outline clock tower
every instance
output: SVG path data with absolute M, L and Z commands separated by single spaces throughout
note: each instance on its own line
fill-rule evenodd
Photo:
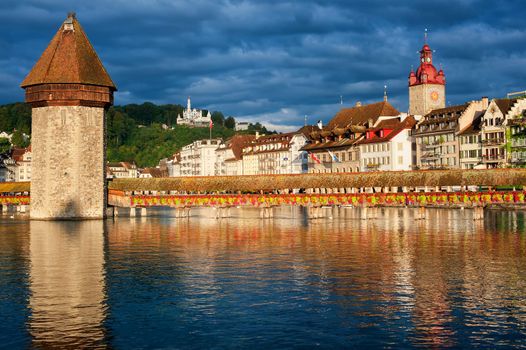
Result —
M 409 113 L 413 115 L 424 115 L 433 110 L 445 107 L 445 76 L 442 68 L 438 72 L 433 64 L 433 52 L 426 42 L 420 51 L 420 65 L 416 72 L 412 68 L 411 70 L 408 83 L 409 87 Z

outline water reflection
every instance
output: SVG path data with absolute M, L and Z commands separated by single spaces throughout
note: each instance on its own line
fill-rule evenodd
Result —
M 475 345 L 516 344 L 525 339 L 525 310 L 520 293 L 525 293 L 526 245 L 522 213 L 489 213 L 486 222 L 473 222 L 470 211 L 428 210 L 428 220 L 415 221 L 412 210 L 396 209 L 379 210 L 375 220 L 360 220 L 357 211 L 343 209 L 332 213 L 334 219 L 317 220 L 304 225 L 300 215 L 291 216 L 284 210 L 276 212 L 276 220 L 259 220 L 256 212 L 237 214 L 236 219 L 218 221 L 204 218 L 188 220 L 164 219 L 116 221 L 111 228 L 108 240 L 111 264 L 118 261 L 116 276 L 135 275 L 135 264 L 148 267 L 155 260 L 155 272 L 149 276 L 149 283 L 163 283 L 163 301 L 151 301 L 140 309 L 141 315 L 153 309 L 161 312 L 147 315 L 155 320 L 155 328 L 164 339 L 180 345 L 205 345 L 210 341 L 253 346 L 264 344 L 270 346 L 274 336 L 282 340 L 292 337 L 296 346 L 306 346 L 332 340 L 331 346 L 392 345 L 441 347 Z M 136 319 L 140 314 L 124 307 L 122 299 L 112 301 L 112 305 L 121 305 L 113 320 L 117 325 L 125 321 L 118 318 Z M 126 287 L 120 277 L 110 279 L 112 294 L 126 295 Z M 147 290 L 147 285 L 138 284 L 132 294 Z M 174 337 L 186 331 L 192 334 L 182 339 Z M 159 314 L 170 318 L 168 325 Z
M 33 346 L 39 348 L 71 348 L 104 347 L 105 332 L 103 326 L 106 312 L 104 272 L 104 230 L 102 221 L 67 222 L 54 222 L 32 221 L 30 225 L 30 293 L 29 305 L 31 312 L 28 322 L 29 331 L 32 337 Z
M 198 212 L 189 220 L 164 217 L 64 223 L 37 222 L 0 225 L 0 283 L 0 311 L 13 326 L 0 325 L 1 333 L 14 335 L 0 339 L 10 347 L 69 348 L 100 347 L 123 348 L 269 348 L 436 347 L 471 347 L 522 346 L 526 340 L 526 243 L 525 214 L 521 212 L 488 212 L 484 222 L 473 222 L 470 211 L 428 210 L 428 220 L 415 220 L 415 211 L 395 208 L 378 210 L 374 220 L 362 220 L 356 209 L 332 210 L 330 219 L 307 221 L 300 211 L 282 207 L 273 220 L 260 220 L 258 211 L 233 211 L 234 219 L 214 220 L 211 212 Z

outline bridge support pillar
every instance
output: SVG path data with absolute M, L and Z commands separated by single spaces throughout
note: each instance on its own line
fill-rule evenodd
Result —
M 20 212 L 22 213 L 26 213 L 27 209 L 27 206 L 25 205 L 20 205 L 19 208 L 20 208 Z
M 484 207 L 482 206 L 475 206 L 474 209 L 473 220 L 475 221 L 480 220 L 484 220 Z
M 5 205 L 0 206 L 2 207 L 2 213 L 7 213 L 8 211 L 8 207 L 9 206 Z
M 360 219 L 363 220 L 367 220 L 375 218 L 376 210 L 376 208 L 374 207 L 370 207 L 366 204 L 363 204 L 360 208 Z
M 415 220 L 425 220 L 426 216 L 426 208 L 423 206 L 419 207 L 418 206 L 417 211 L 415 216 Z
M 141 207 L 141 217 L 146 217 L 147 215 L 147 210 L 144 206 L 142 209 Z
M 135 207 L 131 207 L 130 210 L 129 216 L 132 217 L 136 217 L 136 209 Z
M 269 206 L 270 207 L 266 207 L 260 208 L 260 216 L 262 219 L 265 218 L 272 218 L 273 216 L 273 207 Z

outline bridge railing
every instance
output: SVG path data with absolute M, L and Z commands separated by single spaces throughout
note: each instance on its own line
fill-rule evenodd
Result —
M 121 196 L 121 200 L 110 204 L 118 206 L 135 207 L 226 207 L 239 206 L 264 207 L 285 205 L 308 206 L 433 206 L 444 206 L 448 207 L 461 206 L 484 206 L 492 204 L 499 204 L 522 205 L 526 204 L 526 191 L 490 191 L 488 192 L 457 192 L 385 193 L 329 194 L 225 194 L 203 195 L 138 195 L 114 194 L 114 196 Z

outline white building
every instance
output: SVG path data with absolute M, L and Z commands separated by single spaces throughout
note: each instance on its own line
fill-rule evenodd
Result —
M 243 175 L 243 164 L 242 160 L 243 154 L 243 148 L 250 144 L 255 139 L 255 135 L 236 135 L 225 142 L 220 144 L 216 151 L 216 155 L 217 157 L 215 167 L 215 175 L 231 176 L 238 175 Z
M 416 124 L 416 119 L 412 116 L 408 116 L 403 114 L 396 118 L 385 119 L 383 120 L 379 119 L 375 125 L 367 129 L 364 138 L 356 143 L 359 147 L 360 161 L 360 171 L 391 171 L 412 170 L 414 154 L 413 147 L 412 130 Z
M 183 111 L 183 115 L 178 115 L 176 123 L 179 125 L 184 125 L 192 127 L 209 127 L 211 122 L 211 115 L 209 111 L 205 117 L 203 114 L 203 110 L 191 109 L 191 102 L 190 97 L 188 97 L 187 104 L 187 108 Z
M 177 177 L 181 176 L 181 156 L 180 152 L 177 152 L 171 157 L 166 161 L 166 165 L 169 177 Z
M 493 99 L 490 103 L 486 111 L 482 117 L 481 126 L 482 160 L 485 168 L 494 168 L 505 167 L 511 157 L 507 153 L 507 149 L 506 145 L 508 141 L 506 137 L 506 131 L 507 121 L 522 113 L 526 108 L 526 99 Z
M 221 139 L 213 139 L 209 140 L 201 140 L 193 142 L 193 143 L 183 147 L 180 152 L 181 159 L 180 176 L 211 176 L 215 175 L 215 166 L 217 157 L 216 150 L 218 148 L 222 141 Z
M 9 156 L 3 159 L 3 163 L 0 169 L 0 182 L 20 182 L 31 181 L 31 156 L 32 158 L 31 145 L 27 148 L 13 148 Z
M 111 162 L 107 164 L 107 178 L 111 179 L 118 178 L 138 178 L 138 171 L 137 167 L 135 163 L 123 162 Z
M 297 132 L 292 133 L 263 136 L 256 135 L 256 139 L 243 148 L 243 175 L 271 174 L 295 174 L 307 172 L 307 167 L 308 161 L 307 156 L 307 152 L 300 149 L 307 143 L 307 138 L 303 133 Z
M 237 122 L 236 120 L 235 127 L 235 131 L 239 131 L 248 130 L 249 124 L 248 122 Z
M 459 132 L 458 137 L 460 145 L 460 169 L 476 169 L 485 168 L 482 164 L 482 147 L 481 130 L 482 112 L 477 116 L 476 116 L 470 125 Z

